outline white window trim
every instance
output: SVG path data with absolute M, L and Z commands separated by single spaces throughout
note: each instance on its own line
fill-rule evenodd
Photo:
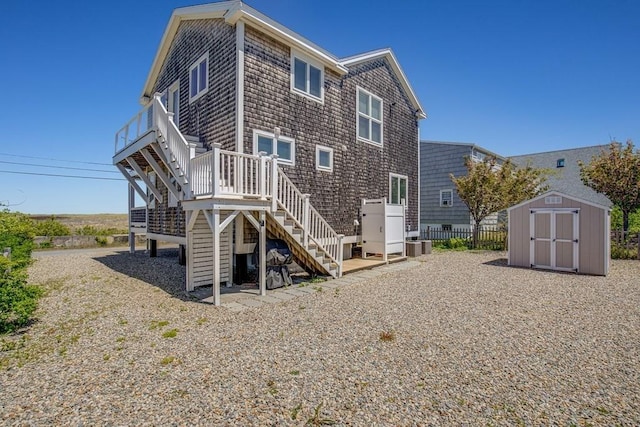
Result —
M 292 49 L 291 51 L 290 66 L 290 88 L 292 92 L 301 95 L 319 103 L 324 105 L 324 93 L 325 95 L 324 85 L 325 75 L 324 66 L 320 63 L 303 54 Z M 320 70 L 320 97 L 316 97 L 308 92 L 295 88 L 295 60 L 296 58 Z M 309 81 L 308 77 L 309 69 L 307 66 L 307 86 L 309 86 Z
M 408 196 L 409 190 L 408 185 L 409 181 L 408 180 L 408 176 L 394 173 L 390 173 L 389 176 L 389 203 L 392 203 L 392 186 L 393 178 L 396 177 L 394 178 L 404 179 L 406 182 L 405 188 L 406 192 L 404 202 L 405 210 L 408 206 Z M 402 204 L 402 197 L 400 197 L 400 204 Z M 398 194 L 400 189 L 398 187 Z
M 316 169 L 322 171 L 333 172 L 334 160 L 334 151 L 332 148 L 320 145 L 316 145 Z M 330 163 L 329 167 L 324 166 L 320 165 L 320 151 L 329 152 L 329 163 Z
M 372 145 L 378 147 L 383 147 L 384 139 L 384 103 L 382 99 L 378 96 L 370 92 L 359 86 L 356 86 L 356 136 L 358 140 Z M 359 97 L 360 91 L 371 97 L 375 98 L 380 101 L 381 120 L 374 119 L 370 116 L 360 113 L 359 108 Z M 379 143 L 372 140 L 361 137 L 359 131 L 359 119 L 360 115 L 361 115 L 369 119 L 380 123 L 380 135 L 381 139 Z
M 452 207 L 453 205 L 453 189 L 442 189 L 444 190 L 440 190 L 440 204 L 439 202 L 440 207 Z M 442 196 L 444 192 L 450 192 L 451 195 L 450 202 L 449 204 L 443 204 L 443 198 Z
M 280 135 L 278 140 L 291 143 L 291 160 L 285 159 L 278 156 L 278 164 L 295 166 L 295 139 L 287 137 Z M 256 155 L 258 154 L 258 137 L 261 136 L 269 138 L 273 141 L 275 137 L 274 133 L 260 130 L 253 130 L 253 154 Z M 272 141 L 272 149 L 273 153 L 277 154 L 277 146 L 274 146 Z
M 209 70 L 210 66 L 209 55 L 208 51 L 197 59 L 190 67 L 188 72 L 189 80 L 188 90 L 189 100 L 189 104 L 195 101 L 207 93 L 209 88 Z M 194 68 L 199 68 L 200 63 L 206 59 L 207 63 L 206 70 L 206 76 L 205 80 L 206 84 L 205 88 L 201 91 L 197 92 L 192 98 L 191 93 L 192 79 L 191 75 Z M 200 81 L 201 76 L 198 76 Z

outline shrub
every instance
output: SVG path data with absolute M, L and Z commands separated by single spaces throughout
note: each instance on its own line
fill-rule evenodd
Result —
M 34 225 L 32 220 L 22 213 L 13 213 L 6 210 L 0 212 L 0 250 L 7 247 L 11 248 L 11 259 L 0 255 L 0 334 L 11 332 L 28 323 L 37 306 L 37 299 L 43 293 L 41 288 L 27 284 L 26 267 L 31 263 L 31 253 L 33 246 Z
M 65 225 L 56 220 L 54 216 L 46 220 L 37 222 L 36 221 L 34 228 L 35 234 L 41 236 L 68 236 L 72 234 L 68 226 Z
M 445 248 L 459 250 L 468 248 L 468 239 L 466 239 L 458 237 L 453 237 L 445 241 L 444 246 Z
M 611 245 L 611 259 L 638 259 L 638 247 L 627 247 L 623 245 L 612 242 Z

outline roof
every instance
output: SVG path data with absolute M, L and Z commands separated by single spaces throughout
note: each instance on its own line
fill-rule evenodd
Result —
M 513 210 L 523 206 L 531 202 L 542 199 L 549 196 L 559 196 L 570 199 L 575 201 L 609 211 L 610 207 L 607 205 L 598 204 L 591 201 L 587 200 L 557 191 L 547 191 L 547 192 L 508 208 L 507 211 Z
M 239 0 L 232 0 L 180 8 L 174 10 L 168 23 L 155 56 L 141 95 L 141 103 L 152 95 L 151 91 L 154 83 L 158 76 L 164 60 L 168 53 L 181 21 L 200 19 L 223 19 L 230 25 L 234 25 L 240 21 L 261 31 L 291 47 L 296 49 L 318 61 L 328 68 L 336 72 L 340 75 L 348 74 L 348 66 L 381 58 L 387 59 L 416 112 L 418 118 L 425 118 L 426 115 L 391 49 L 383 49 L 364 53 L 341 59 L 296 33 Z
M 530 164 L 533 168 L 548 169 L 552 172 L 546 183 L 550 189 L 600 205 L 605 206 L 612 206 L 611 201 L 605 196 L 597 192 L 584 184 L 580 177 L 580 169 L 578 165 L 578 160 L 588 164 L 593 157 L 599 155 L 603 150 L 607 150 L 610 145 L 599 145 L 595 146 L 583 147 L 520 155 L 511 157 L 512 161 L 518 165 Z M 557 161 L 564 158 L 564 167 L 557 167 Z
M 506 158 L 502 156 L 480 146 L 474 143 L 457 142 L 439 141 L 425 140 L 421 140 L 420 143 L 431 144 L 447 145 L 468 146 L 470 149 L 479 151 L 485 154 L 496 158 L 500 160 L 506 160 Z

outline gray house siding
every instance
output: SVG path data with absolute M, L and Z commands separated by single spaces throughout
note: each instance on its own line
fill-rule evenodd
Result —
M 407 99 L 384 60 L 373 61 L 350 68 L 349 75 L 342 77 L 325 68 L 324 73 L 324 102 L 320 103 L 292 92 L 290 88 L 290 70 L 291 52 L 289 47 L 251 28 L 247 28 L 245 47 L 245 99 L 244 144 L 246 152 L 253 152 L 253 130 L 272 131 L 276 126 L 280 128 L 281 135 L 295 139 L 295 166 L 282 166 L 286 174 L 301 191 L 311 195 L 311 202 L 337 232 L 347 235 L 354 235 L 354 220 L 358 218 L 361 199 L 389 197 L 389 172 L 408 176 L 408 203 L 407 222 L 413 231 L 418 229 L 418 194 L 417 123 Z M 383 99 L 383 147 L 378 147 L 356 140 L 356 89 L 357 85 Z M 318 171 L 315 166 L 316 144 L 332 148 L 334 159 L 333 172 Z
M 458 196 L 449 174 L 459 176 L 466 175 L 465 158 L 471 155 L 471 146 L 467 145 L 447 144 L 440 144 L 422 141 L 420 145 L 421 212 L 421 224 L 471 224 L 470 215 L 466 206 Z M 440 190 L 453 189 L 453 199 L 451 207 L 440 207 Z
M 235 149 L 235 29 L 220 19 L 209 20 L 195 20 L 182 22 L 154 85 L 154 92 L 163 92 L 177 80 L 180 80 L 180 96 L 179 109 L 180 113 L 179 128 L 184 135 L 197 136 L 204 145 L 208 147 L 215 142 L 221 143 L 223 148 L 229 150 Z M 158 180 L 157 186 L 163 192 L 164 200 L 149 211 L 148 231 L 152 233 L 185 237 L 185 211 L 180 207 L 169 207 L 166 187 Z M 209 52 L 208 93 L 189 104 L 189 67 L 206 52 Z

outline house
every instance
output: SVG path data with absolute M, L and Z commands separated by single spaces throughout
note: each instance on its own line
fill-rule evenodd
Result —
M 450 175 L 459 176 L 466 175 L 467 171 L 465 164 L 467 157 L 481 162 L 486 156 L 494 156 L 500 163 L 504 161 L 503 157 L 472 143 L 432 141 L 420 141 L 420 226 L 423 231 L 428 227 L 445 230 L 458 229 L 470 229 L 473 225 L 473 220 L 467 207 L 458 196 Z M 487 226 L 495 226 L 497 222 L 497 215 L 491 215 L 482 222 Z
M 591 146 L 520 155 L 511 157 L 512 161 L 517 165 L 524 166 L 528 164 L 535 168 L 546 169 L 550 171 L 546 184 L 548 185 L 549 189 L 563 193 L 589 202 L 608 207 L 612 205 L 610 200 L 605 196 L 597 192 L 584 184 L 580 177 L 579 160 L 588 165 L 592 158 L 609 149 L 609 145 L 597 145 Z
M 151 240 L 151 254 L 158 240 L 178 243 L 187 266 L 187 291 L 201 285 L 214 285 L 214 303 L 219 304 L 219 284 L 233 282 L 233 263 L 244 263 L 257 246 L 263 260 L 266 237 L 286 239 L 299 264 L 310 271 L 340 277 L 346 248 L 359 241 L 362 199 L 386 199 L 389 204 L 404 204 L 407 236 L 417 235 L 419 217 L 418 120 L 427 117 L 391 49 L 380 49 L 341 59 L 240 1 L 228 1 L 176 9 L 170 19 L 139 98 L 143 108 L 116 135 L 116 152 L 112 160 L 129 182 L 131 233 L 145 232 Z M 265 266 L 259 263 L 261 294 L 265 294 L 264 282 Z M 135 207 L 136 192 L 145 206 Z

